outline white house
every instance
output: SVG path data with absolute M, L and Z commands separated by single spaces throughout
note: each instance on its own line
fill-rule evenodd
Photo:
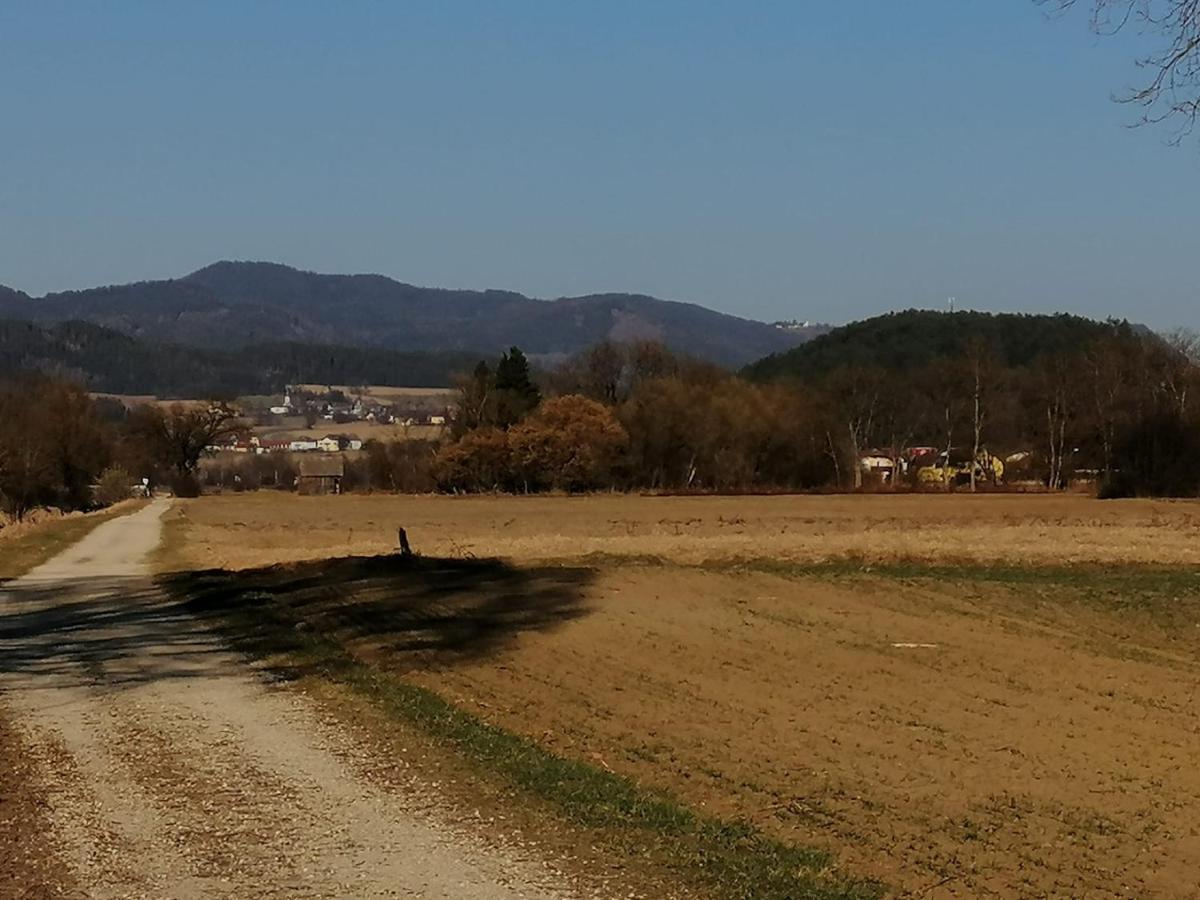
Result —
M 340 442 L 337 437 L 327 436 L 316 442 L 316 449 L 321 452 L 338 452 L 342 449 Z
M 290 442 L 288 446 L 289 451 L 294 452 L 303 452 L 316 451 L 318 448 L 318 442 L 314 440 L 297 439 Z

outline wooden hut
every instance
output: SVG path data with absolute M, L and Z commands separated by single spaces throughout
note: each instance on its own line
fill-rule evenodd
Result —
M 298 493 L 306 495 L 340 494 L 342 481 L 345 471 L 343 458 L 336 456 L 310 456 L 302 456 L 299 461 L 299 473 L 297 481 Z

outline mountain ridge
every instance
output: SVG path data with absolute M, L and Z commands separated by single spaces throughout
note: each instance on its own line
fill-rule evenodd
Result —
M 226 348 L 270 341 L 287 341 L 423 351 L 472 351 L 490 355 L 515 344 L 534 355 L 567 355 L 605 340 L 658 339 L 679 352 L 733 367 L 797 346 L 810 336 L 681 301 L 664 300 L 643 294 L 609 292 L 542 300 L 504 289 L 475 290 L 420 287 L 377 274 L 328 274 L 306 271 L 279 263 L 221 260 L 176 279 L 152 280 L 46 294 L 38 299 L 13 290 L 0 290 L 0 316 L 47 324 L 66 321 L 89 321 L 134 337 L 202 347 Z

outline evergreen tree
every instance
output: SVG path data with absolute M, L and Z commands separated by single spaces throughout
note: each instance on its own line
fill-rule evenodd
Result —
M 513 346 L 507 353 L 503 354 L 496 368 L 495 378 L 497 424 L 505 429 L 519 421 L 539 404 L 541 400 L 540 391 L 532 380 L 527 359 L 519 347 Z

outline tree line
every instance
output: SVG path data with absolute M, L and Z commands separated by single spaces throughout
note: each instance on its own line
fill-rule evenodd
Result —
M 221 402 L 167 405 L 144 404 L 131 410 L 116 401 L 92 398 L 78 383 L 29 372 L 0 382 L 0 506 L 0 510 L 18 521 L 35 508 L 46 507 L 75 510 L 110 504 L 131 496 L 140 484 L 166 486 L 180 496 L 194 495 L 200 490 L 196 475 L 208 447 L 244 429 L 235 409 Z
M 286 385 L 301 383 L 340 384 L 392 384 L 413 387 L 449 387 L 455 373 L 474 363 L 475 354 L 461 351 L 403 351 L 377 347 L 359 347 L 290 342 L 274 342 L 219 349 L 195 347 L 134 338 L 93 323 L 74 321 L 42 326 L 26 321 L 0 319 L 0 375 L 14 375 L 24 371 L 38 371 L 81 383 L 92 391 L 166 397 L 226 397 L 283 392 Z
M 1185 332 L 1161 337 L 1121 322 L 1089 323 L 1076 344 L 1045 335 L 1001 342 L 993 331 L 961 329 L 956 340 L 939 340 L 921 361 L 889 368 L 869 355 L 849 353 L 833 367 L 762 375 L 753 367 L 741 375 L 675 355 L 657 343 L 601 344 L 534 378 L 516 347 L 493 369 L 482 363 L 461 385 L 453 442 L 439 450 L 432 464 L 437 485 L 446 490 L 643 489 L 658 490 L 767 491 L 863 488 L 872 477 L 861 461 L 868 454 L 896 460 L 892 488 L 916 483 L 915 467 L 904 468 L 915 448 L 975 459 L 986 453 L 1010 458 L 1008 481 L 1061 490 L 1076 481 L 1094 482 L 1105 495 L 1195 495 L 1200 488 L 1200 340 Z M 972 467 L 968 486 L 977 487 Z
M 982 334 L 967 334 L 917 365 L 893 369 L 855 356 L 828 370 L 761 378 L 752 370 L 739 375 L 671 352 L 658 343 L 600 344 L 550 369 L 536 371 L 515 346 L 494 363 L 482 362 L 460 380 L 452 423 L 444 441 L 368 442 L 360 455 L 347 455 L 346 490 L 484 492 L 627 490 L 738 492 L 859 489 L 873 485 L 862 458 L 873 456 L 897 461 L 888 489 L 916 486 L 915 464 L 902 474 L 915 448 L 973 459 L 982 452 L 1008 459 L 1007 481 L 1061 490 L 1078 481 L 1093 482 L 1104 496 L 1159 495 L 1194 496 L 1200 492 L 1200 340 L 1186 332 L 1163 337 L 1111 321 L 1080 342 L 1014 358 Z M 187 497 L 208 488 L 293 487 L 297 466 L 286 454 L 211 459 L 205 449 L 246 431 L 235 407 L 219 402 L 126 407 L 59 378 L 29 373 L 0 381 L 0 508 L 15 519 L 40 506 L 80 509 L 121 499 L 144 480 Z

